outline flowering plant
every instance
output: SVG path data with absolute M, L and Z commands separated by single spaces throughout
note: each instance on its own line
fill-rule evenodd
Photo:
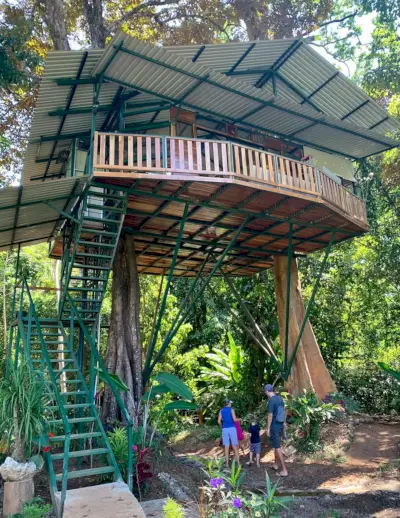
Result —
M 207 473 L 210 478 L 205 484 L 203 491 L 204 498 L 203 513 L 207 518 L 275 518 L 279 509 L 286 508 L 290 498 L 280 497 L 275 496 L 278 484 L 272 485 L 267 473 L 266 474 L 266 490 L 255 493 L 241 490 L 243 475 L 241 468 L 233 463 L 231 472 L 228 474 L 221 472 L 222 462 L 217 460 L 209 462 Z

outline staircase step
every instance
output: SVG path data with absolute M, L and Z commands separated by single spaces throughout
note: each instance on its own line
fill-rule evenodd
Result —
M 89 189 L 88 194 L 88 195 L 97 197 L 111 199 L 123 201 L 125 197 L 124 195 L 118 195 L 106 193 L 101 193 L 94 191 L 90 191 Z
M 108 267 L 102 266 L 88 265 L 76 263 L 74 263 L 73 266 L 73 268 L 85 269 L 98 270 L 108 271 L 111 270 L 111 266 L 106 266 Z
M 113 232 L 100 230 L 87 228 L 88 229 L 82 229 L 82 233 L 90 233 L 90 234 L 103 236 L 110 237 L 114 237 L 118 236 L 118 233 L 117 232 Z
M 76 373 L 80 371 L 77 369 L 68 369 L 54 370 L 53 368 L 53 372 L 58 374 L 59 373 Z
M 74 418 L 68 419 L 68 422 L 71 424 L 86 423 L 93 422 L 97 419 L 94 417 L 83 417 L 81 418 Z M 58 419 L 56 420 L 50 420 L 46 422 L 49 424 L 61 424 L 63 423 L 62 419 Z
M 107 248 L 115 248 L 115 244 L 113 243 L 101 243 L 89 241 L 79 240 L 78 243 L 79 245 L 92 247 Z
M 89 391 L 85 391 L 81 390 L 83 391 L 74 391 L 64 392 L 60 392 L 60 396 L 63 397 L 68 396 L 66 397 L 73 395 L 88 395 L 89 393 Z
M 100 282 L 107 282 L 108 279 L 106 278 L 99 277 L 81 276 L 71 276 L 70 278 L 71 280 L 86 281 L 86 280 Z
M 69 458 L 75 458 L 80 457 L 98 455 L 105 454 L 109 453 L 107 448 L 96 448 L 94 449 L 83 450 L 77 451 L 70 451 L 69 454 Z M 59 453 L 57 454 L 52 454 L 51 457 L 52 460 L 63 460 L 64 456 L 64 453 Z
M 67 404 L 63 405 L 63 408 L 68 410 L 68 409 L 87 408 L 91 407 L 93 405 L 90 403 L 81 403 L 77 404 Z M 57 412 L 59 409 L 58 405 L 54 405 L 56 406 L 47 406 L 45 407 L 46 411 L 47 409 L 52 411 L 56 410 Z
M 100 293 L 104 291 L 105 290 L 100 288 L 86 287 L 73 287 L 73 286 L 68 288 L 69 291 L 86 292 L 98 292 Z
M 106 212 L 123 213 L 124 211 L 125 210 L 119 207 L 116 207 L 103 204 L 101 205 L 87 204 L 87 208 L 90 209 L 94 209 L 101 210 L 104 212 Z
M 68 349 L 66 350 L 64 349 L 60 350 L 56 349 L 47 349 L 47 352 L 50 353 L 70 353 L 72 352 Z
M 113 220 L 105 218 L 101 218 L 86 216 L 84 216 L 82 221 L 82 225 L 84 226 L 86 222 L 93 223 L 91 222 L 107 224 L 119 225 L 120 221 L 121 220 Z M 101 211 L 102 207 L 97 207 L 99 211 L 100 209 Z
M 46 344 L 68 344 L 68 341 L 49 340 L 45 339 Z M 41 344 L 41 342 L 39 341 L 32 341 L 29 343 L 34 344 Z
M 76 256 L 81 257 L 86 257 L 98 259 L 112 259 L 111 255 L 98 254 L 92 253 L 81 252 L 77 252 L 76 255 Z
M 68 473 L 67 476 L 68 479 L 79 478 L 83 477 L 100 475 L 109 473 L 113 473 L 115 471 L 113 467 L 109 466 L 104 467 L 94 468 L 90 469 L 73 471 Z M 57 473 L 56 478 L 57 481 L 61 481 L 63 477 L 63 474 L 58 474 Z
M 73 440 L 86 439 L 98 437 L 102 437 L 103 434 L 100 432 L 86 432 L 88 433 L 84 433 L 72 434 L 70 435 L 70 439 Z M 49 437 L 49 441 L 52 442 L 62 442 L 64 441 L 66 437 L 65 435 L 60 435 L 62 436 L 57 436 Z
M 58 362 L 68 363 L 73 362 L 73 359 L 58 359 L 60 358 L 52 359 L 51 357 L 50 362 L 53 363 L 60 363 Z M 42 360 L 40 359 L 34 359 L 33 358 L 32 363 L 41 363 Z M 46 364 L 46 361 L 43 362 Z
M 57 383 L 61 384 L 65 383 L 66 384 L 78 384 L 83 382 L 83 380 L 71 380 L 67 379 L 63 380 L 60 378 L 58 380 L 57 378 Z M 62 371 L 57 371 L 60 372 L 64 372 Z

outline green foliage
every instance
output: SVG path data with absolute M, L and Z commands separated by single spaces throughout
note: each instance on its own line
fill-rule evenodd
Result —
M 376 365 L 372 364 L 362 367 L 356 366 L 338 370 L 335 375 L 338 387 L 340 388 L 341 393 L 353 398 L 359 405 L 361 411 L 374 414 L 388 414 L 394 411 L 400 411 L 399 390 L 398 383 L 394 377 L 379 368 Z
M 46 518 L 51 509 L 50 505 L 45 503 L 41 498 L 37 497 L 24 504 L 23 503 L 23 508 L 22 512 L 13 515 L 9 518 Z
M 234 461 L 232 465 L 231 471 L 228 475 L 222 470 L 223 464 L 223 460 L 216 459 L 209 462 L 206 472 L 208 478 L 203 489 L 205 496 L 205 516 L 208 518 L 225 518 L 229 516 L 241 518 L 253 517 L 274 518 L 278 516 L 278 512 L 287 508 L 287 504 L 293 499 L 285 497 L 277 497 L 276 493 L 278 489 L 279 481 L 272 485 L 268 475 L 266 472 L 266 488 L 256 493 L 242 490 L 242 484 L 244 476 L 240 466 L 236 466 Z
M 321 446 L 320 442 L 320 429 L 322 424 L 334 418 L 337 414 L 340 406 L 329 402 L 328 403 L 322 402 L 318 399 L 314 392 L 305 392 L 301 396 L 294 397 L 289 394 L 282 394 L 286 401 L 287 412 L 293 417 L 293 424 L 296 431 L 295 440 L 297 447 L 300 451 L 311 452 L 318 450 Z
M 398 370 L 391 369 L 390 366 L 383 362 L 378 362 L 379 367 L 380 367 L 386 372 L 392 376 L 398 381 L 400 381 L 400 371 Z
M 128 466 L 128 440 L 126 428 L 116 428 L 111 432 L 107 434 L 111 448 L 113 452 L 122 476 L 125 481 L 127 480 Z
M 185 518 L 185 514 L 183 506 L 170 498 L 168 498 L 163 508 L 163 518 Z
M 36 380 L 29 367 L 26 363 L 21 362 L 16 369 L 12 369 L 9 378 L 3 379 L 0 384 L 0 431 L 2 435 L 6 435 L 9 442 L 13 441 L 13 458 L 18 461 L 26 461 L 26 457 L 30 455 L 32 442 L 34 437 L 42 434 L 42 420 L 44 405 L 43 395 L 44 387 L 43 383 Z
M 240 383 L 242 378 L 241 371 L 243 366 L 244 358 L 243 352 L 241 348 L 237 346 L 231 334 L 228 331 L 229 347 L 229 351 L 227 354 L 222 350 L 215 347 L 211 353 L 206 354 L 206 357 L 211 367 L 206 366 L 202 368 L 202 374 L 200 379 L 208 384 L 209 382 L 213 385 L 223 385 L 225 389 L 231 388 Z

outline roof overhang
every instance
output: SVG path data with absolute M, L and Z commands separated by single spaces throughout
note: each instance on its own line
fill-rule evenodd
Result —
M 4 250 L 14 246 L 27 246 L 48 241 L 57 234 L 66 218 L 70 215 L 72 209 L 82 192 L 85 182 L 85 178 L 77 179 L 73 178 L 50 181 L 44 183 L 15 187 L 7 187 L 0 190 L 0 250 Z

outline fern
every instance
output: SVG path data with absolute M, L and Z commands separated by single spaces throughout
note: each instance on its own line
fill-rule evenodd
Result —
M 182 505 L 179 504 L 172 499 L 168 498 L 166 503 L 163 508 L 163 518 L 185 518 L 185 513 Z

